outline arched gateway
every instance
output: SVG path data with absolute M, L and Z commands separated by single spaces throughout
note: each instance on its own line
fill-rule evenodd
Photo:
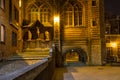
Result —
M 66 50 L 63 54 L 64 65 L 73 65 L 71 66 L 78 65 L 85 65 L 87 61 L 87 55 L 85 51 L 81 48 L 70 48 Z

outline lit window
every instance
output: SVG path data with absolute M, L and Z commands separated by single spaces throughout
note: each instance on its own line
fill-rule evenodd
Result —
M 65 25 L 65 26 L 69 27 L 74 26 L 78 26 L 82 25 L 82 8 L 81 4 L 75 4 L 73 7 L 72 4 L 68 4 L 64 6 L 64 12 L 65 10 L 64 14 L 64 18 L 65 20 L 64 19 Z
M 82 7 L 81 7 L 77 5 L 74 7 L 74 25 L 77 26 L 82 25 Z
M 21 0 L 19 0 L 19 7 L 21 7 L 22 3 L 21 4 Z
M 5 42 L 5 27 L 2 25 L 0 25 L 0 42 Z
M 40 21 L 43 23 L 50 22 L 50 11 L 48 6 L 46 5 L 45 5 L 41 7 L 40 12 Z
M 3 10 L 5 7 L 5 0 L 0 0 L 0 6 Z

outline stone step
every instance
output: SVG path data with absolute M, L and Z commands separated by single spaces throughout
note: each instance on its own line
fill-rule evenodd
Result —
M 50 57 L 49 55 L 15 55 L 17 56 L 13 56 L 7 59 L 8 60 L 24 60 L 22 59 L 26 60 L 26 59 L 30 60 L 34 60 L 39 59 L 39 60 Z
M 24 49 L 23 52 L 49 52 L 49 49 L 51 48 L 26 48 L 28 49 Z

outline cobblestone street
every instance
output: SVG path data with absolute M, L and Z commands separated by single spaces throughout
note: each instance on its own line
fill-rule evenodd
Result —
M 113 66 L 83 66 L 85 67 L 81 66 L 83 67 L 71 67 L 61 68 L 57 68 L 54 74 L 53 79 L 54 80 L 120 80 L 120 67 L 115 66 L 111 67 Z

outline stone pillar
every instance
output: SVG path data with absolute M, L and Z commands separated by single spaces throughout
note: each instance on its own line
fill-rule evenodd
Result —
M 50 36 L 48 31 L 45 31 L 45 35 L 46 39 L 44 40 L 49 41 L 50 40 Z
M 32 38 L 32 34 L 30 30 L 28 32 L 28 40 L 31 40 Z
M 40 37 L 40 32 L 38 27 L 37 26 L 37 30 L 38 40 Z

